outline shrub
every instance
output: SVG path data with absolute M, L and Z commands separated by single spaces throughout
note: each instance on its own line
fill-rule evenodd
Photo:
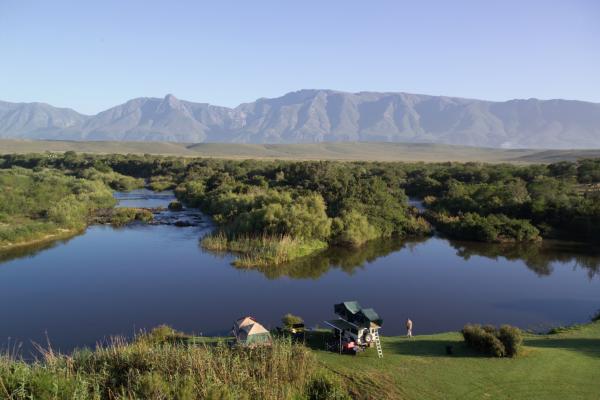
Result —
M 432 227 L 430 223 L 424 218 L 420 216 L 414 216 L 410 215 L 407 219 L 406 227 L 405 228 L 407 233 L 413 235 L 427 235 L 432 233 Z
M 503 344 L 506 350 L 506 356 L 512 357 L 518 355 L 521 349 L 523 339 L 522 335 L 521 330 L 515 327 L 508 325 L 502 325 L 498 332 L 498 337 Z
M 99 169 L 95 168 L 89 168 L 78 171 L 77 176 L 88 180 L 102 181 L 116 191 L 129 191 L 144 187 L 144 180 L 121 174 L 111 170 L 109 167 L 104 166 Z
M 500 340 L 493 334 L 479 325 L 466 325 L 462 331 L 463 336 L 467 345 L 482 353 L 496 357 L 503 357 L 506 353 L 504 346 Z
M 352 211 L 343 213 L 341 217 L 335 219 L 334 226 L 336 236 L 335 241 L 340 244 L 356 247 L 361 245 L 367 241 L 374 239 L 379 236 L 379 233 L 375 227 L 370 224 L 365 216 L 356 211 L 352 210 Z
M 42 239 L 63 234 L 67 231 L 79 230 L 85 227 L 91 214 L 100 208 L 112 207 L 116 202 L 107 186 L 102 181 L 91 181 L 68 176 L 57 170 L 41 169 L 34 171 L 21 168 L 13 168 L 9 170 L 0 170 L 0 212 L 2 223 L 0 227 L 0 246 Z
M 507 325 L 503 325 L 499 330 L 493 326 L 489 325 L 484 326 L 467 324 L 461 332 L 467 345 L 476 350 L 485 354 L 496 357 L 502 357 L 507 356 L 512 357 L 518 355 L 522 342 L 522 336 L 521 332 L 518 328 Z
M 600 321 L 600 309 L 598 310 L 597 310 L 595 314 L 591 316 L 591 321 L 594 322 Z
M 151 211 L 145 209 L 131 208 L 124 207 L 122 208 L 115 208 L 112 213 L 110 217 L 110 223 L 115 226 L 122 226 L 134 221 L 137 221 L 145 223 L 151 222 L 153 220 L 154 216 Z
M 183 209 L 183 205 L 178 201 L 173 201 L 169 203 L 168 208 L 169 210 L 174 211 L 180 211 Z
M 175 190 L 175 193 L 178 199 L 182 200 L 185 204 L 191 207 L 199 207 L 201 204 L 205 194 L 205 186 L 203 182 L 197 181 L 188 181 L 178 186 Z
M 425 215 L 445 234 L 454 238 L 488 242 L 511 242 L 534 241 L 540 240 L 539 230 L 526 220 L 514 219 L 501 214 L 492 214 L 485 216 L 480 215 L 476 213 L 468 213 L 458 216 L 450 216 L 442 213 L 440 214 L 430 212 Z
M 159 192 L 173 189 L 176 185 L 172 178 L 167 176 L 152 176 L 147 186 L 151 190 Z
M 285 328 L 290 328 L 297 324 L 302 324 L 304 321 L 301 317 L 294 315 L 290 313 L 286 313 L 282 318 L 282 324 L 283 324 Z
M 144 342 L 152 344 L 158 344 L 170 342 L 176 342 L 181 340 L 187 337 L 182 333 L 178 331 L 167 325 L 160 325 L 149 332 L 142 334 L 135 339 L 139 342 Z

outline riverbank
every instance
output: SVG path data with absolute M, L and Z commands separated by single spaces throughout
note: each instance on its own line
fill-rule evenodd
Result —
M 0 251 L 6 251 L 40 245 L 48 244 L 62 240 L 68 239 L 84 232 L 86 228 L 80 229 L 73 229 L 57 228 L 54 232 L 40 233 L 41 236 L 17 242 L 0 242 Z
M 463 399 L 475 398 L 512 399 L 597 399 L 600 383 L 600 321 L 559 330 L 556 334 L 526 335 L 522 354 L 515 358 L 489 358 L 473 352 L 465 346 L 458 332 L 420 336 L 410 339 L 403 337 L 382 337 L 384 359 L 379 359 L 374 348 L 357 356 L 341 355 L 323 350 L 318 339 L 309 337 L 306 346 L 292 344 L 284 340 L 276 340 L 272 348 L 241 349 L 227 347 L 221 338 L 199 338 L 192 340 L 167 328 L 161 328 L 129 344 L 118 340 L 110 346 L 92 351 L 79 351 L 68 357 L 47 352 L 42 360 L 31 365 L 0 355 L 0 393 L 12 399 L 50 397 L 54 394 L 62 398 L 128 398 L 132 397 L 157 398 L 298 398 Z M 447 345 L 453 346 L 453 355 L 446 354 Z
M 71 238 L 84 232 L 90 226 L 96 224 L 105 224 L 120 227 L 133 222 L 150 223 L 153 219 L 153 214 L 154 210 L 141 208 L 114 208 L 108 208 L 98 209 L 94 211 L 93 215 L 89 217 L 87 221 L 80 226 L 73 228 L 58 227 L 48 224 L 47 231 L 32 232 L 29 237 L 23 238 L 15 242 L 5 241 L 0 241 L 0 251 L 7 251 L 22 248 L 47 244 Z M 14 226 L 7 225 L 7 227 L 13 228 Z

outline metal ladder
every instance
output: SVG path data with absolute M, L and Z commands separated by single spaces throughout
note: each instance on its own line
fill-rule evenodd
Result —
M 378 330 L 376 330 L 373 335 L 377 350 L 378 356 L 378 358 L 383 358 L 383 354 L 381 344 Z

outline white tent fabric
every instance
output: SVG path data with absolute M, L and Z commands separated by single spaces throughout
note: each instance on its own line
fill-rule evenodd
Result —
M 250 336 L 257 335 L 269 335 L 269 331 L 262 325 L 253 318 L 249 316 L 246 316 L 235 321 L 233 329 L 233 333 L 237 340 L 241 342 L 246 342 Z

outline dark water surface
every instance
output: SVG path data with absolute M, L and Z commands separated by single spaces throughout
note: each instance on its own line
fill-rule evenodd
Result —
M 119 229 L 103 226 L 93 226 L 80 236 L 42 248 L 21 250 L 0 254 L 0 344 L 22 342 L 25 349 L 31 348 L 31 341 L 46 343 L 46 335 L 54 348 L 67 351 L 77 346 L 91 345 L 111 335 L 130 335 L 139 330 L 166 323 L 180 330 L 210 335 L 227 333 L 234 319 L 247 313 L 274 328 L 283 314 L 290 312 L 301 315 L 311 327 L 332 316 L 333 304 L 344 300 L 358 300 L 361 304 L 375 308 L 384 319 L 383 335 L 403 334 L 404 319 L 409 317 L 415 322 L 415 334 L 459 330 L 466 322 L 507 323 L 538 330 L 556 325 L 584 322 L 600 307 L 600 250 L 587 245 L 576 245 L 558 242 L 541 245 L 507 246 L 454 242 L 439 238 L 405 241 L 393 239 L 374 242 L 359 250 L 332 249 L 283 267 L 260 270 L 241 270 L 230 265 L 233 256 L 207 253 L 199 247 L 199 238 L 212 228 L 205 222 L 192 227 L 134 225 Z M 173 197 L 168 193 L 136 192 L 117 196 L 128 206 L 165 207 Z

